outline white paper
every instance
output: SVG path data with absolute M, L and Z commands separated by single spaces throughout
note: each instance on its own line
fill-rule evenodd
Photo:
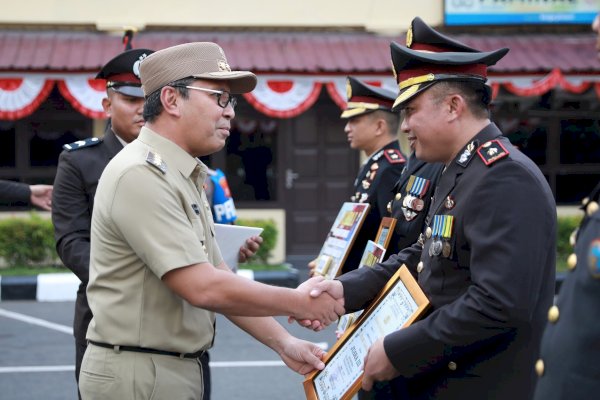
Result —
M 419 307 L 402 281 L 398 280 L 396 284 L 381 301 L 369 316 L 361 325 L 347 340 L 344 344 L 328 362 L 325 368 L 316 377 L 314 381 L 316 392 L 319 400 L 332 400 L 339 399 L 349 390 L 352 385 L 362 374 L 364 359 L 369 349 L 378 338 L 385 336 L 401 328 Z
M 215 230 L 216 240 L 221 252 L 221 254 L 226 264 L 233 270 L 237 270 L 239 250 L 243 246 L 247 239 L 253 236 L 258 236 L 263 230 L 263 228 L 225 224 L 215 224 Z

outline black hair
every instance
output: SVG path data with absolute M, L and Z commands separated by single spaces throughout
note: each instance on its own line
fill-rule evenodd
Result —
M 442 97 L 457 91 L 465 100 L 469 109 L 474 116 L 480 118 L 490 118 L 490 112 L 489 107 L 491 100 L 491 90 L 483 81 L 471 80 L 449 80 L 436 83 L 432 88 L 437 91 L 437 96 L 440 101 Z
M 145 121 L 152 123 L 160 115 L 163 110 L 163 106 L 160 97 L 162 86 L 146 97 L 143 110 L 143 117 Z M 189 77 L 168 83 L 166 86 L 171 86 L 176 89 L 183 99 L 187 99 L 189 96 L 189 90 L 185 87 L 191 84 L 196 79 Z

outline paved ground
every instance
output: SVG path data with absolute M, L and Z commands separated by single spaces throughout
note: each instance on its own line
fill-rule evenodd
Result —
M 0 303 L 0 398 L 4 400 L 64 400 L 77 399 L 73 363 L 74 354 L 71 330 L 74 302 L 5 301 Z M 298 400 L 305 399 L 302 383 L 303 377 L 289 370 L 274 352 L 254 340 L 220 315 L 217 322 L 217 339 L 211 353 L 211 370 L 213 374 L 213 400 L 252 399 L 275 399 Z M 319 334 L 294 325 L 288 325 L 284 318 L 277 319 L 295 335 L 314 342 L 320 342 L 329 347 L 334 343 L 333 326 Z M 300 268 L 307 260 L 301 259 L 295 265 Z M 302 270 L 303 280 L 307 274 Z
M 73 341 L 70 331 L 73 307 L 73 302 L 44 303 L 29 301 L 0 302 L 0 398 L 4 400 L 63 400 L 76 399 L 73 359 Z M 217 322 L 218 333 L 214 348 L 211 352 L 211 368 L 213 375 L 213 400 L 250 399 L 280 399 L 299 400 L 305 398 L 302 383 L 303 378 L 285 367 L 275 353 L 251 338 L 220 315 Z M 280 322 L 297 336 L 316 342 L 326 342 L 327 347 L 333 345 L 333 331 L 331 327 L 326 331 L 317 334 L 294 325 L 288 325 L 284 318 L 279 318 Z

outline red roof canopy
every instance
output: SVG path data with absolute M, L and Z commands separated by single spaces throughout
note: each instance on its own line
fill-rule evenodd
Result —
M 366 33 L 298 32 L 191 32 L 154 31 L 137 33 L 133 41 L 134 47 L 144 47 L 156 50 L 177 44 L 196 41 L 212 41 L 218 43 L 224 48 L 232 68 L 273 73 L 350 74 L 391 72 L 389 42 L 393 40 L 404 44 L 404 37 L 387 37 Z M 0 30 L 0 71 L 54 71 L 58 72 L 97 71 L 108 60 L 123 50 L 120 37 L 106 33 L 71 31 L 32 31 Z M 595 50 L 596 36 L 591 34 L 532 34 L 483 36 L 452 35 L 470 46 L 483 50 L 489 50 L 505 47 L 512 49 L 507 56 L 491 69 L 491 73 L 514 74 L 544 73 L 557 69 L 566 74 L 600 74 L 600 63 Z

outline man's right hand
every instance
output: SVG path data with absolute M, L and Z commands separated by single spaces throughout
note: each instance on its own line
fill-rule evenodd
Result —
M 310 289 L 308 293 L 311 298 L 317 300 L 323 297 L 326 299 L 331 298 L 343 306 L 344 302 L 343 289 L 343 285 L 338 280 L 327 280 L 322 277 L 316 277 L 310 279 L 298 287 L 298 290 Z M 288 320 L 289 324 L 295 320 L 302 326 L 316 331 L 320 331 L 330 324 L 328 323 L 324 324 L 322 319 L 318 318 L 299 318 L 296 316 L 291 316 Z M 345 314 L 345 310 L 342 308 L 342 312 L 337 314 L 339 316 Z
M 344 314 L 345 310 L 343 306 L 344 301 L 343 296 L 335 297 L 323 292 L 319 285 L 326 280 L 322 277 L 314 277 L 301 284 L 296 290 L 300 292 L 302 301 L 300 303 L 301 309 L 294 315 L 292 315 L 293 318 L 300 321 L 305 320 L 318 321 L 320 325 L 326 326 L 337 320 L 339 316 Z M 312 292 L 319 293 L 319 295 L 313 295 Z

